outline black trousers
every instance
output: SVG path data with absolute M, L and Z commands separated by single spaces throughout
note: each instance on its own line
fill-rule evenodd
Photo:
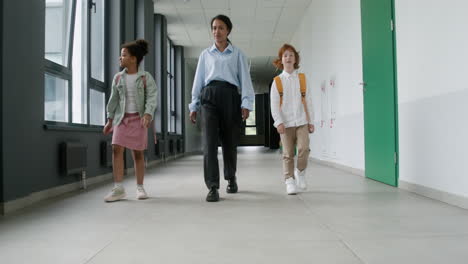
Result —
M 202 137 L 204 160 L 204 176 L 206 185 L 210 190 L 213 186 L 219 189 L 220 183 L 218 158 L 217 154 L 218 150 L 218 140 L 221 142 L 224 166 L 224 178 L 228 180 L 236 178 L 237 158 L 237 146 L 239 142 L 240 132 L 242 119 L 241 108 L 241 97 L 238 91 L 237 87 L 227 82 L 217 81 L 212 81 L 201 91 L 201 99 Z

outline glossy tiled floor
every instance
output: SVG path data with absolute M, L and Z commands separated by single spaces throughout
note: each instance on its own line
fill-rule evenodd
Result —
M 309 191 L 295 196 L 286 196 L 282 180 L 280 154 L 261 148 L 239 148 L 238 173 L 240 193 L 226 195 L 224 179 L 220 193 L 222 200 L 218 203 L 208 203 L 204 200 L 207 191 L 203 184 L 202 156 L 192 156 L 169 162 L 148 171 L 145 183 L 150 199 L 138 202 L 134 197 L 135 185 L 134 177 L 127 177 L 125 184 L 128 195 L 128 200 L 109 204 L 104 203 L 102 199 L 112 186 L 108 184 L 46 202 L 0 219 L 0 263 L 45 263 L 49 264 L 108 263 L 204 263 L 319 263 L 347 264 L 360 263 L 425 263 L 468 263 L 468 211 L 337 170 L 311 163 L 308 172 Z

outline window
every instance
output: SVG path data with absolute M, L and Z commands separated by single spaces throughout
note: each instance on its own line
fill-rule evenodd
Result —
M 72 65 L 72 106 L 72 123 L 83 124 L 87 124 L 87 106 L 88 102 L 86 78 L 86 70 L 87 34 L 86 36 L 87 28 L 87 16 L 88 8 L 86 0 L 77 0 L 77 10 L 75 14 L 75 18 L 73 40 Z
M 105 42 L 105 8 L 106 10 L 105 0 L 94 0 L 90 3 L 89 10 L 90 21 L 89 34 L 89 42 L 90 52 L 88 53 L 90 64 L 89 89 L 90 103 L 90 125 L 105 125 L 105 98 L 106 85 L 105 80 L 105 54 L 104 50 Z
M 45 21 L 46 25 L 45 40 L 45 58 L 64 67 L 69 67 L 69 58 L 71 27 L 73 21 L 72 16 L 72 12 L 75 1 L 65 0 L 46 0 L 46 17 Z
M 93 125 L 101 125 L 105 124 L 105 93 L 97 91 L 91 88 L 90 93 L 90 124 Z
M 249 114 L 249 118 L 245 121 L 246 125 L 245 131 L 245 135 L 257 135 L 256 122 L 256 113 L 255 109 L 256 109 L 255 101 L 254 100 L 253 109 Z
M 105 5 L 105 0 L 93 0 L 93 5 L 90 9 L 90 15 L 91 25 L 90 29 L 91 33 L 91 78 L 99 81 L 104 82 L 104 41 L 105 25 L 104 20 L 105 14 L 104 12 L 105 8 L 104 3 Z
M 184 52 L 182 46 L 174 46 L 175 54 L 175 87 L 176 101 L 175 106 L 176 117 L 175 115 L 176 131 L 177 135 L 183 135 L 183 130 L 184 126 L 183 125 L 184 109 L 183 104 L 184 106 L 184 82 L 183 78 L 184 72 L 183 68 L 184 66 Z
M 167 106 L 168 120 L 167 118 L 168 132 L 171 133 L 176 133 L 176 109 L 175 78 L 175 62 L 174 47 L 169 39 L 167 41 Z
M 45 83 L 45 121 L 91 125 L 105 125 L 105 58 L 104 54 L 105 36 L 105 4 L 107 0 L 46 0 L 45 57 L 46 64 Z
M 64 122 L 69 122 L 71 109 L 69 102 L 70 87 L 70 82 L 72 78 L 70 63 L 71 57 L 71 41 L 73 33 L 72 27 L 74 20 L 73 13 L 75 9 L 76 1 L 70 0 L 46 0 L 45 5 L 46 6 L 45 13 L 46 26 L 45 35 L 45 48 L 46 72 L 44 76 L 45 91 L 44 106 L 44 118 L 49 121 Z
M 176 133 L 176 90 L 175 79 L 176 81 L 175 72 L 175 50 L 173 45 L 171 45 L 171 102 L 170 100 L 171 108 L 171 121 L 170 132 L 175 133 Z
M 69 118 L 68 101 L 68 80 L 63 79 L 59 77 L 46 73 L 45 76 L 45 119 L 63 122 L 68 122 Z

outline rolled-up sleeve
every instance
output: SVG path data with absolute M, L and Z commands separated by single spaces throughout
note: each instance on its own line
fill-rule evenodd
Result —
M 276 127 L 281 124 L 285 122 L 284 121 L 280 107 L 280 98 L 279 93 L 277 89 L 275 81 L 274 80 L 271 86 L 270 96 L 271 108 L 271 112 L 274 122 L 274 126 Z
M 113 79 L 111 88 L 111 92 L 108 103 L 106 108 L 107 112 L 107 116 L 109 119 L 113 119 L 115 114 L 115 112 L 117 105 L 119 102 L 119 95 L 116 89 L 116 81 L 118 74 L 116 74 Z
M 189 103 L 189 108 L 190 112 L 197 112 L 200 108 L 200 92 L 204 85 L 205 73 L 205 65 L 204 52 L 202 52 L 199 57 L 199 58 L 194 79 L 192 90 L 192 100 L 190 104 Z
M 146 74 L 147 86 L 146 91 L 145 89 L 146 95 L 145 110 L 145 114 L 149 114 L 153 118 L 155 110 L 157 106 L 157 87 L 154 78 L 148 73 L 144 73 Z
M 246 56 L 240 51 L 239 52 L 239 64 L 238 62 L 239 68 L 239 81 L 241 88 L 241 98 L 242 102 L 241 107 L 244 108 L 248 109 L 253 112 L 253 105 L 255 97 L 255 94 L 253 88 Z

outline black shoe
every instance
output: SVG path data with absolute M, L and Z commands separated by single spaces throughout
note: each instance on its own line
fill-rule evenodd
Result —
M 228 180 L 228 184 L 226 189 L 227 193 L 237 193 L 238 191 L 238 186 L 236 180 L 236 178 L 235 178 L 231 180 Z
M 214 188 L 211 188 L 206 198 L 206 201 L 209 202 L 215 202 L 219 201 L 219 194 L 217 188 L 213 187 Z

